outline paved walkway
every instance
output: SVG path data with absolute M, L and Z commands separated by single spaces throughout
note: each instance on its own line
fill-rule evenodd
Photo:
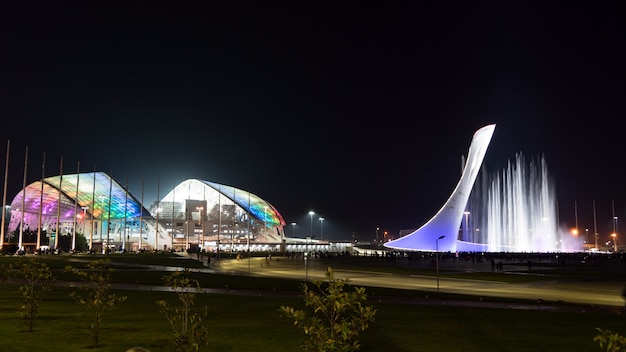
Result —
M 428 276 L 401 275 L 381 272 L 333 269 L 336 277 L 348 278 L 352 284 L 361 286 L 395 288 L 412 290 L 451 293 L 476 296 L 475 306 L 487 306 L 486 299 L 491 297 L 527 299 L 537 304 L 523 305 L 504 304 L 518 309 L 559 309 L 555 303 L 570 303 L 582 306 L 574 308 L 579 311 L 594 309 L 624 314 L 624 300 L 621 295 L 624 284 L 616 281 L 572 282 L 561 282 L 557 281 L 515 284 L 480 280 L 469 280 Z M 283 257 L 269 261 L 264 258 L 256 258 L 237 260 L 221 260 L 216 266 L 220 271 L 248 275 L 279 277 L 285 277 L 305 280 L 317 279 L 322 281 L 325 277 L 326 268 L 314 260 L 305 265 L 303 260 L 289 260 Z M 417 300 L 432 303 L 432 299 L 425 295 L 411 300 L 413 304 Z M 440 304 L 462 304 L 443 300 Z M 407 301 L 407 298 L 394 298 L 399 301 Z M 375 295 L 375 291 L 368 290 L 369 295 Z M 472 301 L 462 301 L 465 306 Z

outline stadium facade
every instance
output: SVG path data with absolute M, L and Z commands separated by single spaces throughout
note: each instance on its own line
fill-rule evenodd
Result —
M 274 206 L 255 194 L 234 187 L 196 179 L 189 179 L 177 185 L 162 198 L 153 203 L 149 210 L 119 182 L 103 171 L 55 176 L 31 183 L 16 195 L 10 204 L 10 220 L 8 230 L 11 242 L 17 242 L 20 248 L 37 249 L 58 247 L 60 236 L 70 238 L 74 250 L 76 232 L 83 234 L 88 242 L 89 248 L 98 251 L 108 248 L 119 250 L 176 250 L 200 248 L 204 250 L 265 250 L 286 245 L 284 231 L 285 221 Z M 27 239 L 26 233 L 32 234 Z M 35 231 L 40 234 L 32 236 Z

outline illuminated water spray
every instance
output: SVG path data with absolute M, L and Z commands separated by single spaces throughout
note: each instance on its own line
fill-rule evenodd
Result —
M 492 177 L 485 171 L 483 160 L 496 126 L 492 124 L 483 127 L 474 133 L 467 157 L 463 162 L 462 172 L 459 182 L 448 199 L 436 214 L 425 223 L 408 234 L 384 244 L 387 248 L 413 251 L 418 250 L 422 251 L 521 252 L 540 252 L 571 251 L 576 249 L 566 247 L 565 236 L 559 236 L 557 204 L 553 185 L 549 177 L 546 162 L 542 157 L 527 164 L 522 154 L 517 154 L 514 162 L 509 161 L 506 168 Z
M 482 214 L 478 220 L 476 231 L 480 232 L 476 239 L 485 244 L 488 252 L 545 252 L 560 251 L 564 249 L 559 241 L 558 230 L 557 205 L 554 188 L 549 176 L 547 167 L 544 157 L 527 163 L 522 154 L 517 154 L 514 162 L 509 161 L 506 168 L 499 173 L 489 177 L 487 181 L 480 182 L 476 189 L 478 201 L 471 202 L 476 206 L 482 208 L 473 214 Z

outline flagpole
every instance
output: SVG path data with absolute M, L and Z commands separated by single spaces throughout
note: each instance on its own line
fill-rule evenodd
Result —
M 4 244 L 5 230 L 6 208 L 6 201 L 7 187 L 8 175 L 9 159 L 10 139 L 7 142 L 7 148 L 5 166 L 4 185 L 3 198 L 1 226 L 0 241 L 0 250 Z
M 94 165 L 93 178 L 92 197 L 90 215 L 90 235 L 89 246 L 89 250 L 93 255 L 93 243 L 94 225 L 94 221 L 95 199 L 96 177 L 96 168 Z
M 54 245 L 53 249 L 57 250 L 59 241 L 60 233 L 60 226 L 61 218 L 60 220 L 61 208 L 61 202 L 62 186 L 63 174 L 62 170 L 63 166 L 63 157 L 61 157 L 60 162 L 60 176 L 58 193 L 57 206 L 57 214 L 56 233 L 54 241 Z
M 45 167 L 45 152 L 43 153 L 42 164 L 42 173 L 41 180 L 40 199 L 39 214 L 38 221 L 38 230 L 36 248 L 38 250 L 40 250 L 41 246 L 42 223 L 43 209 L 43 195 L 44 189 Z
M 109 176 L 110 180 L 109 197 L 108 205 L 107 220 L 107 243 L 106 252 L 104 253 L 108 253 L 109 249 L 110 241 L 110 231 L 111 213 L 112 193 L 112 169 Z
M 143 207 L 144 199 L 144 178 L 142 175 L 141 191 L 141 195 L 140 214 L 139 233 L 138 250 L 139 251 L 141 251 L 142 247 L 142 243 L 143 217 L 143 213 L 144 205 Z
M 26 146 L 24 164 L 23 182 L 22 197 L 22 204 L 20 216 L 20 229 L 18 243 L 18 250 L 22 250 L 23 230 L 25 210 L 26 186 L 27 169 L 28 151 L 28 146 Z
M 126 234 L 127 224 L 127 217 L 128 197 L 128 175 L 126 178 L 126 191 L 125 198 L 124 215 L 124 219 L 123 221 L 124 225 L 123 236 L 124 236 L 122 244 L 122 249 L 124 253 L 126 249 L 127 232 Z
M 159 222 L 160 202 L 160 179 L 158 179 L 157 182 L 157 201 L 156 218 L 155 239 L 155 250 L 158 251 L 158 239 L 159 235 L 158 228 Z

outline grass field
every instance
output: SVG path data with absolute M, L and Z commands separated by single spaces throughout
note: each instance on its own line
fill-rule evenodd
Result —
M 566 312 L 471 307 L 441 304 L 426 305 L 379 302 L 374 299 L 369 302 L 377 309 L 376 321 L 361 335 L 362 351 L 512 351 L 600 351 L 598 344 L 592 341 L 598 327 L 626 334 L 626 317 L 622 315 L 587 312 L 570 313 Z M 303 309 L 303 302 L 297 295 L 301 282 L 296 280 L 250 277 L 238 275 L 206 274 L 194 274 L 205 288 L 262 289 L 294 292 L 290 295 L 257 294 L 253 295 L 202 294 L 197 297 L 196 308 L 208 307 L 209 315 L 206 325 L 210 334 L 210 343 L 201 350 L 208 351 L 297 351 L 305 336 L 287 319 L 281 318 L 278 309 L 283 304 Z M 21 303 L 17 289 L 19 284 L 8 282 L 0 286 L 0 351 L 94 351 L 88 328 L 89 321 L 68 294 L 75 288 L 54 285 L 46 295 L 34 324 L 34 332 L 28 332 L 28 324 L 16 313 Z M 155 301 L 161 299 L 176 303 L 174 293 L 157 291 L 116 290 L 118 294 L 128 296 L 127 300 L 105 316 L 101 332 L 102 345 L 97 351 L 125 351 L 132 346 L 141 346 L 152 351 L 167 351 L 168 342 L 172 336 L 168 323 L 158 312 Z M 160 285 L 165 272 L 141 270 L 140 265 L 158 265 L 188 267 L 201 267 L 201 263 L 176 257 L 148 254 L 144 255 L 110 255 L 112 261 L 128 263 L 129 267 L 115 271 L 113 277 L 116 282 Z M 83 267 L 85 263 L 75 260 L 99 257 L 60 256 L 39 256 L 51 267 L 58 281 L 73 279 L 61 269 L 68 265 Z M 411 296 L 424 294 L 420 292 L 374 288 L 367 288 L 381 295 Z M 0 257 L 0 265 L 16 264 L 25 258 Z M 557 273 L 553 271 L 553 275 L 580 275 L 580 270 Z M 355 265 L 361 269 L 367 268 L 364 263 L 352 261 L 340 265 Z M 489 279 L 495 279 L 492 273 L 483 273 Z M 470 273 L 476 278 L 481 278 L 479 273 Z M 593 277 L 593 272 L 586 272 L 586 276 Z

